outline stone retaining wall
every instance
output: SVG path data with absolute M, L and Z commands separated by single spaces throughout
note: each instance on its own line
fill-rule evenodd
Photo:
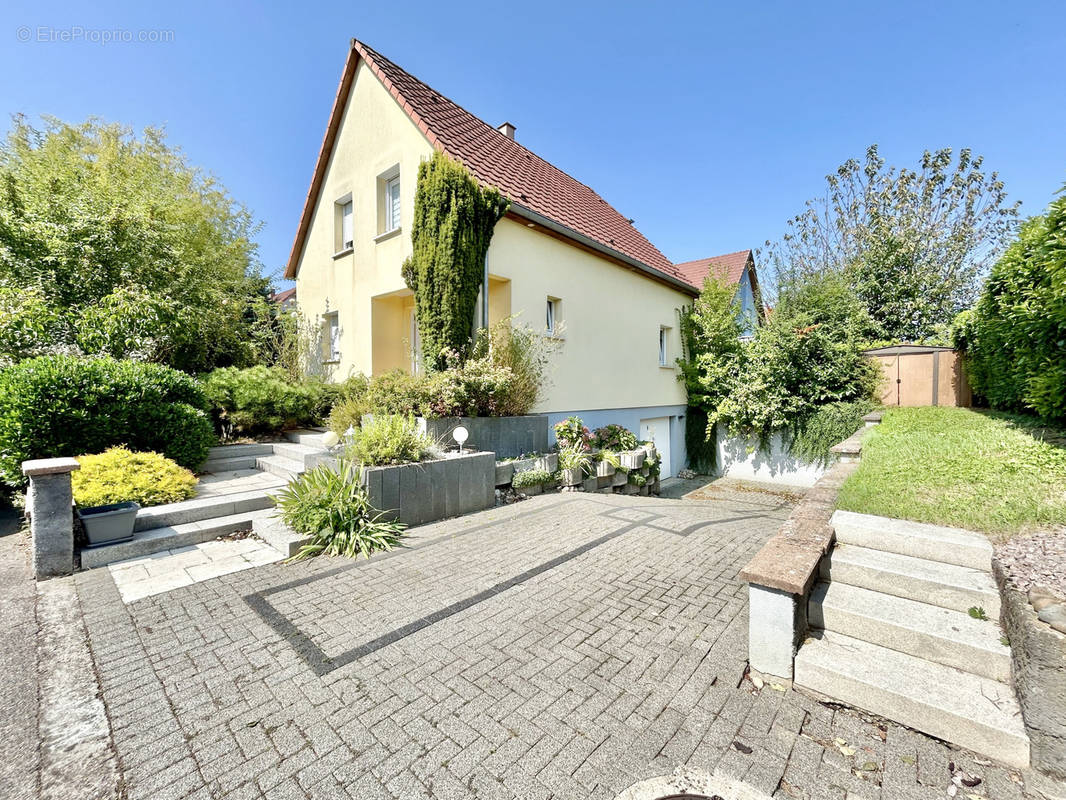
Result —
M 421 429 L 433 440 L 448 445 L 453 444 L 452 432 L 461 425 L 467 429 L 469 436 L 465 445 L 476 450 L 494 452 L 497 458 L 517 458 L 528 453 L 542 453 L 548 451 L 549 441 L 548 418 L 545 414 L 507 417 L 475 417 L 419 418 L 418 422 Z
M 998 560 L 993 559 L 993 570 L 1002 598 L 1000 621 L 1011 644 L 1012 679 L 1030 741 L 1032 766 L 1058 779 L 1066 779 L 1066 637 L 1039 620 L 1025 593 L 1018 590 L 1009 582 L 1006 570 Z

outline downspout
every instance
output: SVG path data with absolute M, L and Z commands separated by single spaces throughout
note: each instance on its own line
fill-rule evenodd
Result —
M 481 314 L 480 327 L 487 330 L 489 326 L 489 286 L 488 282 L 489 278 L 488 255 L 486 252 L 483 268 L 482 293 L 481 302 Z

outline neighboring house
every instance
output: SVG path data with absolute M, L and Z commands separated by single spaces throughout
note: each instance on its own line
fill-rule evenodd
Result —
M 741 308 L 741 318 L 744 324 L 743 337 L 752 337 L 760 320 L 760 310 L 764 307 L 758 301 L 759 287 L 752 250 L 748 249 L 728 254 L 676 264 L 676 268 L 691 285 L 702 289 L 707 277 L 712 275 L 727 286 L 737 286 L 736 299 Z M 767 312 L 764 308 L 762 316 L 764 319 Z
M 294 311 L 297 307 L 297 293 L 296 286 L 288 289 L 278 292 L 272 294 L 270 299 L 279 306 L 279 311 L 284 312 Z
M 552 364 L 551 384 L 536 411 L 548 414 L 552 423 L 576 413 L 592 428 L 615 421 L 656 442 L 664 455 L 664 477 L 685 466 L 684 437 L 685 391 L 674 366 L 681 349 L 677 312 L 698 293 L 697 287 L 600 195 L 514 141 L 514 125 L 490 126 L 359 41 L 352 41 L 285 275 L 297 283 L 301 313 L 322 323 L 323 357 L 338 380 L 354 372 L 377 374 L 393 369 L 418 370 L 420 359 L 412 293 L 401 278 L 401 264 L 411 251 L 410 233 L 418 167 L 437 148 L 462 161 L 480 182 L 497 187 L 513 201 L 509 213 L 497 225 L 487 257 L 489 274 L 488 323 L 516 314 L 516 323 L 538 328 L 561 342 Z

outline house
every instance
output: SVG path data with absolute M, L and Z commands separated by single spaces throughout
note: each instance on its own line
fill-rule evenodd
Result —
M 731 253 L 677 264 L 676 268 L 690 284 L 698 288 L 702 288 L 707 278 L 712 275 L 727 286 L 736 286 L 736 299 L 740 306 L 742 320 L 744 324 L 743 337 L 750 337 L 754 335 L 755 329 L 761 318 L 765 318 L 767 311 L 758 300 L 759 288 L 753 253 L 750 249 Z
M 438 149 L 461 161 L 479 181 L 499 188 L 512 202 L 509 213 L 497 224 L 487 258 L 487 309 L 483 290 L 478 320 L 486 311 L 489 324 L 510 316 L 559 340 L 549 387 L 536 412 L 547 414 L 552 424 L 574 413 L 594 428 L 614 421 L 655 442 L 664 455 L 663 476 L 674 474 L 685 465 L 684 437 L 685 391 L 674 364 L 681 351 L 677 312 L 698 294 L 698 286 L 596 192 L 516 142 L 514 124 L 489 125 L 363 43 L 352 40 L 285 274 L 296 282 L 301 314 L 322 324 L 323 360 L 338 380 L 352 373 L 377 374 L 393 369 L 418 370 L 420 361 L 413 296 L 401 276 L 401 264 L 411 251 L 410 231 L 419 164 Z
M 283 291 L 271 293 L 270 300 L 276 304 L 280 312 L 288 312 L 296 310 L 297 304 L 296 287 L 292 287 Z

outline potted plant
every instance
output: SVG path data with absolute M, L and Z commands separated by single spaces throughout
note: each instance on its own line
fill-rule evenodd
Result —
M 558 462 L 561 475 L 561 481 L 564 486 L 574 486 L 580 484 L 583 480 L 585 475 L 591 471 L 592 463 L 592 457 L 590 453 L 577 446 L 568 446 L 560 449 Z
M 123 447 L 114 447 L 100 454 L 78 457 L 80 469 L 72 474 L 72 488 L 78 516 L 83 525 L 90 546 L 129 540 L 133 538 L 137 513 L 143 505 L 157 505 L 185 500 L 195 495 L 196 475 L 159 454 L 147 452 L 133 452 Z

